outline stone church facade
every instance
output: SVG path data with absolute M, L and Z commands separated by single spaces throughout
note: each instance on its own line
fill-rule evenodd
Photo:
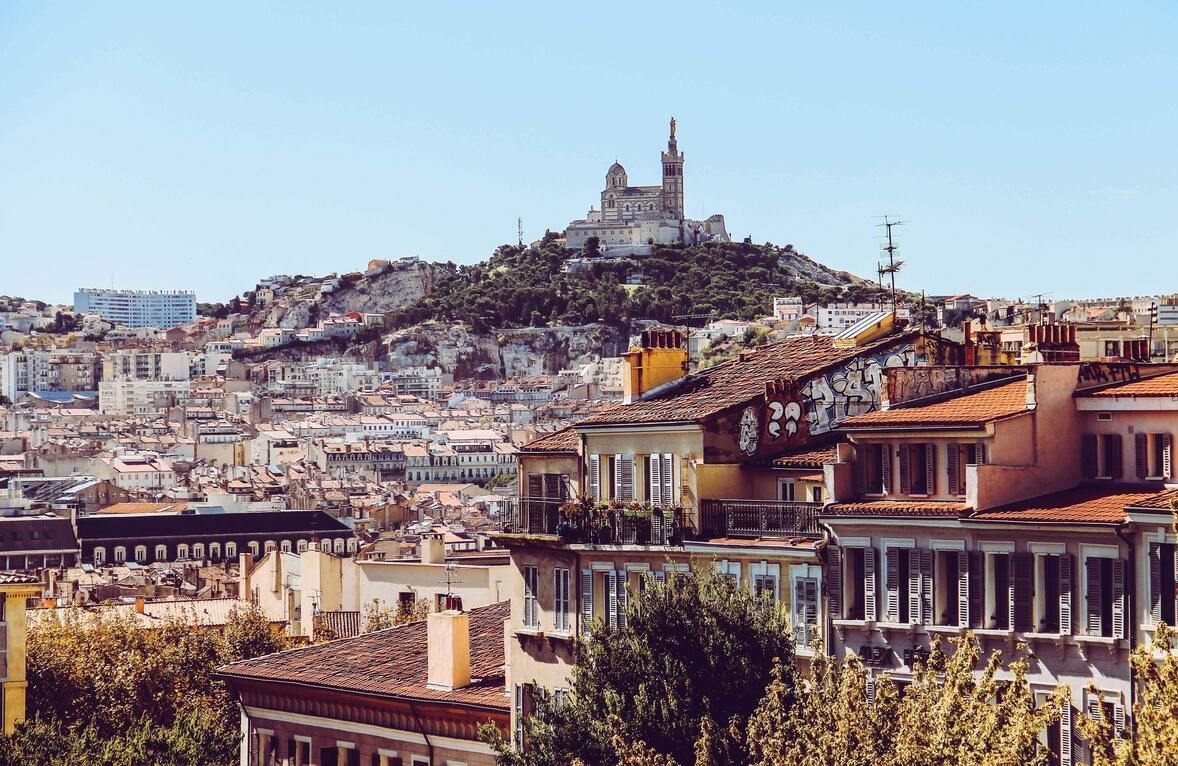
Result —
M 666 152 L 662 151 L 662 185 L 630 186 L 625 168 L 616 161 L 606 173 L 606 187 L 600 194 L 600 209 L 590 208 L 586 218 L 571 222 L 566 230 L 566 243 L 569 248 L 582 249 L 590 238 L 597 237 L 602 251 L 614 254 L 648 252 L 651 246 L 658 244 L 695 244 L 708 241 L 729 241 L 723 216 L 717 213 L 702 221 L 685 219 L 684 192 L 684 155 L 677 150 L 676 121 L 672 117 Z

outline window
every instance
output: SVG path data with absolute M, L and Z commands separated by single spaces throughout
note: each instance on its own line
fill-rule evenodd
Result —
M 900 477 L 900 493 L 904 495 L 915 495 L 922 496 L 935 494 L 935 444 L 917 443 L 913 444 L 901 445 L 899 449 Z
M 523 606 L 524 610 L 523 617 L 524 626 L 530 628 L 539 628 L 539 614 L 537 594 L 538 570 L 535 565 L 524 565 L 523 570 L 524 592 Z
M 678 499 L 674 490 L 674 478 L 673 455 L 669 453 L 647 455 L 644 459 L 646 495 L 646 500 L 656 507 L 665 507 L 675 504 Z
M 1081 438 L 1081 464 L 1084 478 L 1111 480 L 1121 479 L 1122 474 L 1122 442 L 1120 434 L 1084 434 Z
M 114 563 L 119 564 L 126 562 L 126 548 L 122 546 L 117 546 L 114 548 L 113 559 Z
M 610 497 L 623 502 L 629 502 L 635 499 L 634 494 L 634 454 L 620 454 L 611 457 L 610 462 L 612 469 Z
M 811 487 L 811 502 L 818 503 L 823 503 L 823 487 L 819 485 Z
M 213 561 L 218 561 L 221 557 L 221 544 L 215 542 L 209 544 L 209 558 Z
M 991 629 L 1010 630 L 1010 555 L 1003 553 L 987 553 L 986 558 L 987 579 L 986 600 L 986 627 Z
M 754 594 L 759 598 L 766 598 L 773 601 L 779 600 L 780 564 L 771 564 L 762 560 L 762 562 L 750 564 L 750 579 Z
M 875 552 L 873 548 L 857 547 L 839 548 L 833 545 L 828 552 L 827 567 L 831 609 L 831 614 L 850 620 L 875 620 Z
M 236 559 L 238 555 L 237 548 L 237 544 L 233 542 L 229 542 L 225 544 L 225 552 L 226 558 L 232 559 Z
M 861 492 L 865 494 L 888 494 L 891 478 L 890 447 L 885 444 L 869 444 L 862 447 L 863 462 L 861 467 L 857 464 Z
M 192 546 L 192 552 L 193 558 L 199 561 L 203 561 L 205 558 L 205 546 L 201 543 L 197 543 Z
M 1176 595 L 1175 582 L 1178 578 L 1178 558 L 1175 554 L 1176 548 L 1175 544 L 1152 542 L 1149 545 L 1150 606 L 1153 623 L 1163 622 L 1174 626 L 1176 619 Z
M 554 572 L 554 628 L 558 631 L 569 631 L 571 626 L 570 603 L 570 570 L 558 567 Z
M 154 556 L 155 561 L 167 561 L 168 559 L 167 546 L 163 544 L 155 545 Z
M 104 564 L 106 559 L 106 553 L 105 548 L 99 546 L 94 548 L 93 555 L 94 564 L 97 566 Z
M 147 561 L 147 550 L 146 546 L 135 546 L 134 553 L 136 562 L 144 565 Z
M 1085 559 L 1086 631 L 1088 635 L 1115 638 L 1126 638 L 1125 572 L 1124 561 L 1108 558 L 1090 556 Z
M 919 600 L 921 571 L 919 552 L 907 548 L 895 547 L 885 548 L 884 577 L 886 600 L 883 621 L 895 623 L 919 622 L 919 601 L 916 605 L 916 609 L 912 610 L 912 599 L 914 595 Z
M 961 625 L 961 578 L 962 574 L 961 561 L 969 556 L 965 551 L 935 551 L 933 558 L 934 591 L 933 596 L 933 615 L 935 624 L 944 626 Z
M 796 488 L 796 480 L 783 478 L 778 480 L 778 500 L 787 502 L 791 502 L 795 500 Z
M 185 560 L 189 558 L 189 545 L 181 543 L 176 546 L 176 555 L 178 560 Z
M 1172 441 L 1170 433 L 1137 433 L 1135 437 L 1136 478 L 1156 480 L 1172 478 Z
M 961 444 L 957 443 L 950 443 L 947 447 L 947 462 L 946 471 L 950 494 L 961 496 L 966 495 L 966 466 L 985 463 L 984 452 L 984 446 L 981 442 Z

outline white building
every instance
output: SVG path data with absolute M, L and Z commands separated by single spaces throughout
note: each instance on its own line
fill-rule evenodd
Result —
M 160 414 L 168 408 L 182 403 L 188 396 L 191 383 L 187 380 L 104 380 L 99 383 L 99 413 L 123 417 L 142 416 Z
M 881 311 L 879 305 L 874 303 L 840 303 L 825 305 L 810 304 L 807 313 L 815 318 L 817 332 L 827 334 L 835 334 L 857 323 L 865 318 Z
M 90 313 L 99 315 L 105 320 L 133 327 L 151 327 L 165 329 L 194 322 L 196 318 L 195 293 L 187 291 L 142 291 L 93 288 L 82 288 L 74 293 L 74 312 L 81 314 Z

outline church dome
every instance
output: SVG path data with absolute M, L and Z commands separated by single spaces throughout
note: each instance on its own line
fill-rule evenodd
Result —
M 624 175 L 626 172 L 623 166 L 619 163 L 615 161 L 608 171 L 607 175 L 613 175 L 620 174 Z
M 620 188 L 627 186 L 627 176 L 624 167 L 619 163 L 615 161 L 607 172 L 606 182 L 607 188 Z

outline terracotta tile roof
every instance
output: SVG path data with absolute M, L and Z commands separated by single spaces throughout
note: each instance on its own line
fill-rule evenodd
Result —
M 1089 398 L 1142 397 L 1178 397 L 1178 372 L 1169 373 L 1117 384 L 1088 392 L 1078 392 L 1075 396 Z
M 1136 501 L 1131 504 L 1133 508 L 1139 508 L 1153 510 L 1162 510 L 1168 512 L 1172 510 L 1172 503 L 1178 500 L 1178 489 L 1170 489 L 1149 496 L 1139 501 Z
M 985 521 L 989 520 L 1043 522 L 1065 522 L 1107 524 L 1115 524 L 1126 521 L 1125 506 L 1135 506 L 1157 494 L 1149 491 L 1143 492 L 1119 487 L 1076 487 L 973 514 L 970 519 Z
M 42 582 L 35 576 L 17 572 L 0 572 L 0 585 L 27 584 L 36 584 Z
M 539 437 L 521 446 L 520 451 L 525 453 L 534 452 L 564 452 L 575 453 L 579 445 L 580 440 L 572 426 L 567 426 L 554 432 Z
M 821 512 L 820 516 L 932 517 L 958 518 L 969 508 L 964 502 L 938 501 L 874 500 L 872 501 L 855 501 L 828 505 Z
M 320 630 L 320 626 L 325 627 L 333 638 L 351 638 L 361 634 L 362 620 L 361 611 L 320 611 L 315 616 L 317 623 L 316 630 Z
M 1018 414 L 1026 410 L 1027 380 L 1021 379 L 981 391 L 930 404 L 909 406 L 863 414 L 846 419 L 840 424 L 840 428 L 882 428 L 932 426 L 980 426 L 990 421 Z
M 504 620 L 509 616 L 510 602 L 505 601 L 470 610 L 471 685 L 450 692 L 427 689 L 427 630 L 425 621 L 418 621 L 383 630 L 232 663 L 217 669 L 220 676 L 282 682 L 291 682 L 363 694 L 472 705 L 508 710 L 509 702 L 504 693 Z
M 810 373 L 844 360 L 916 338 L 916 332 L 903 335 L 895 335 L 862 347 L 834 347 L 832 336 L 814 335 L 797 336 L 756 348 L 744 358 L 721 363 L 685 377 L 679 385 L 659 395 L 627 405 L 620 405 L 580 421 L 576 426 L 591 425 L 696 421 L 764 394 L 765 383 L 785 378 L 801 378 Z
M 790 468 L 815 468 L 829 462 L 835 462 L 837 458 L 837 444 L 831 444 L 825 447 L 813 448 L 803 448 L 795 452 L 788 453 L 769 460 L 767 464 L 775 467 Z

